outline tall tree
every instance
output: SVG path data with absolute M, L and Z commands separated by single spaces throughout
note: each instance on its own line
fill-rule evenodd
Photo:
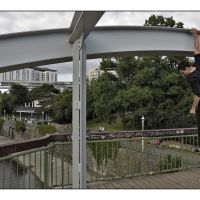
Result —
M 146 119 L 145 128 L 162 128 L 185 127 L 191 127 L 194 123 L 194 119 L 189 119 L 188 114 L 189 106 L 184 102 L 188 102 L 192 100 L 191 90 L 187 86 L 187 82 L 185 82 L 184 78 L 178 74 L 176 68 L 178 63 L 182 60 L 189 59 L 182 56 L 149 56 L 147 57 L 132 57 L 134 58 L 124 57 L 117 59 L 117 70 L 119 78 L 123 77 L 124 81 L 126 85 L 125 89 L 119 91 L 116 99 L 118 100 L 118 108 L 124 127 L 141 128 L 141 116 L 145 115 Z M 161 26 L 179 28 L 183 28 L 183 22 L 176 22 L 172 17 L 166 18 L 162 16 L 157 16 L 153 15 L 145 22 L 145 26 Z
M 116 112 L 117 114 L 115 96 L 116 96 L 119 88 L 118 82 L 118 78 L 115 76 L 109 73 L 105 74 L 103 74 L 96 80 L 95 85 L 93 96 L 94 100 L 94 112 L 96 117 L 100 120 L 106 120 L 109 122 L 116 118 Z
M 71 123 L 72 119 L 72 92 L 67 90 L 65 90 L 65 91 L 54 97 L 53 104 L 53 117 L 54 121 L 62 124 L 67 123 Z
M 26 102 L 28 102 L 28 91 L 27 87 L 26 87 L 22 85 L 17 84 L 13 84 L 10 89 L 10 93 L 11 103 L 15 106 L 25 105 L 23 104 Z
M 156 16 L 157 15 L 152 15 L 146 20 L 145 21 L 144 27 L 145 26 L 163 26 L 168 27 L 183 28 L 184 23 L 180 22 L 176 22 L 173 18 L 174 17 L 164 17 L 160 15 Z

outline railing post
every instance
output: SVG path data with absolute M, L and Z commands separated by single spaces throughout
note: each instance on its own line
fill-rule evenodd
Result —
M 132 169 L 131 158 L 130 154 L 131 156 L 131 139 L 130 138 L 129 143 L 128 147 L 129 145 L 128 150 L 128 175 L 130 176 L 132 173 Z
M 181 168 L 183 168 L 183 149 L 184 141 L 184 137 L 185 136 L 181 137 Z
M 44 188 L 48 188 L 49 184 L 48 186 L 48 173 L 49 175 L 48 170 L 49 172 L 48 165 L 48 149 L 45 149 L 44 152 Z
M 142 135 L 142 152 L 144 152 L 144 137 Z

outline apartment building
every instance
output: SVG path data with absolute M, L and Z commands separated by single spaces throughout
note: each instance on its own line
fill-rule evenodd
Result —
M 17 83 L 23 82 L 27 82 L 27 83 L 31 82 L 35 82 L 52 83 L 57 82 L 57 75 L 56 70 L 48 69 L 50 68 L 34 67 L 36 68 L 32 68 L 20 69 L 18 70 L 1 73 L 0 74 L 0 82 L 19 82 Z
M 90 81 L 94 79 L 98 79 L 97 78 L 104 73 L 104 71 L 99 69 L 101 68 L 99 67 L 94 67 L 90 69 L 88 75 L 89 82 Z M 108 73 L 110 73 L 116 76 L 117 78 L 117 74 L 116 70 L 109 70 Z

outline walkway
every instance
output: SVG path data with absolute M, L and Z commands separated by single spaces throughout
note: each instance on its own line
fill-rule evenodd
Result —
M 90 183 L 87 184 L 87 188 L 94 189 L 200 189 L 200 168 L 194 168 L 187 170 L 178 172 L 170 173 L 160 174 L 145 176 L 141 176 L 129 178 L 110 180 L 96 182 Z
M 18 142 L 18 140 L 12 139 L 9 138 L 4 136 L 0 136 L 0 145 L 9 144 Z

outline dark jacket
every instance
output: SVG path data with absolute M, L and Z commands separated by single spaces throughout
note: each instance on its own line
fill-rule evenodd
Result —
M 194 94 L 200 97 L 200 54 L 198 54 L 194 56 L 195 61 L 194 66 L 195 68 L 196 66 L 196 70 L 193 71 L 188 77 L 188 81 L 191 87 L 193 92 L 194 92 Z

